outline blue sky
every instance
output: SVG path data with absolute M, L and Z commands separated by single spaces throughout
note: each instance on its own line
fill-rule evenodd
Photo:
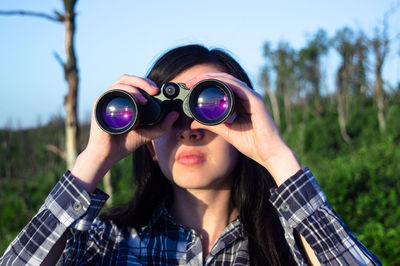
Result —
M 313 34 L 320 28 L 325 29 L 330 36 L 343 27 L 348 26 L 355 30 L 361 29 L 371 36 L 374 28 L 382 21 L 383 16 L 391 7 L 400 5 L 400 0 L 340 0 L 332 1 L 314 0 L 290 1 L 250 0 L 246 1 L 230 0 L 220 0 L 186 1 L 180 0 L 160 1 L 106 0 L 90 1 L 81 0 L 77 6 L 77 24 L 76 45 L 80 75 L 79 110 L 81 122 L 87 121 L 95 98 L 99 95 L 116 79 L 124 73 L 135 75 L 144 76 L 156 58 L 167 50 L 179 45 L 191 43 L 200 43 L 210 47 L 220 47 L 229 51 L 245 68 L 256 86 L 260 69 L 263 65 L 262 46 L 268 40 L 275 46 L 279 41 L 288 41 L 295 49 L 304 46 L 308 37 Z M 47 123 L 51 116 L 64 114 L 63 98 L 67 91 L 62 70 L 54 56 L 56 52 L 64 59 L 64 26 L 41 18 L 13 16 L 0 16 L 0 96 L 2 100 L 0 107 L 0 127 L 25 128 Z M 26 0 L 0 1 L 0 10 L 19 9 L 52 13 L 53 10 L 62 10 L 62 1 L 46 0 L 36 1 Z M 390 56 L 385 66 L 384 77 L 392 83 L 399 82 L 400 65 L 399 54 L 400 46 L 398 38 L 392 48 Z M 392 38 L 400 32 L 400 9 L 389 18 L 390 33 Z M 327 69 L 327 73 L 335 71 L 335 64 L 331 63 Z M 335 55 L 332 51 L 329 62 L 335 62 Z M 328 80 L 327 87 L 331 86 Z

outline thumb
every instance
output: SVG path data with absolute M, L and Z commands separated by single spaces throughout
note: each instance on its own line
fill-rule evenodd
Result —
M 163 120 L 156 124 L 143 127 L 142 131 L 143 131 L 142 135 L 145 136 L 148 141 L 159 137 L 165 134 L 170 130 L 174 123 L 178 118 L 180 113 L 176 112 L 171 112 L 166 115 Z
M 156 137 L 158 137 L 168 132 L 171 128 L 175 122 L 178 118 L 180 114 L 177 112 L 169 112 L 164 119 L 157 124 L 153 126 L 153 130 L 158 136 Z
M 229 127 L 227 124 L 223 123 L 216 125 L 205 125 L 195 120 L 194 120 L 190 126 L 190 128 L 194 130 L 197 129 L 202 129 L 210 131 L 226 139 L 227 139 L 228 135 Z

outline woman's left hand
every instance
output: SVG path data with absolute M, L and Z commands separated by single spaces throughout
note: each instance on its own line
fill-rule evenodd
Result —
M 187 87 L 191 88 L 197 83 L 205 79 L 217 79 L 228 85 L 234 93 L 236 98 L 236 110 L 237 116 L 232 124 L 224 123 L 213 126 L 207 126 L 195 121 L 191 124 L 191 129 L 205 129 L 213 132 L 221 136 L 243 154 L 257 162 L 266 168 L 274 178 L 278 186 L 299 170 L 300 166 L 295 155 L 282 139 L 279 131 L 268 111 L 261 96 L 253 90 L 248 87 L 247 84 L 228 74 L 224 73 L 207 73 L 198 76 L 186 83 Z

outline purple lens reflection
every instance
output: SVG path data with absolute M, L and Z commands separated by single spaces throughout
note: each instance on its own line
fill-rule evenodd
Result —
M 199 115 L 206 119 L 212 120 L 217 119 L 222 116 L 228 107 L 227 97 L 225 93 L 221 90 L 217 88 L 212 87 L 206 89 L 199 94 L 196 107 L 195 108 Z
M 126 99 L 121 97 L 118 97 L 113 99 L 103 107 L 103 119 L 111 128 L 116 129 L 120 129 L 126 127 L 132 120 L 135 114 L 135 112 L 131 102 Z

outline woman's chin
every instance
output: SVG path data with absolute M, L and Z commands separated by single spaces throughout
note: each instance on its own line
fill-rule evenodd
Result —
M 195 175 L 188 173 L 189 174 L 178 176 L 180 177 L 174 177 L 172 181 L 176 186 L 182 189 L 191 190 L 216 189 L 222 189 L 227 187 L 228 180 L 224 178 L 207 178 L 204 174 L 202 175 Z

